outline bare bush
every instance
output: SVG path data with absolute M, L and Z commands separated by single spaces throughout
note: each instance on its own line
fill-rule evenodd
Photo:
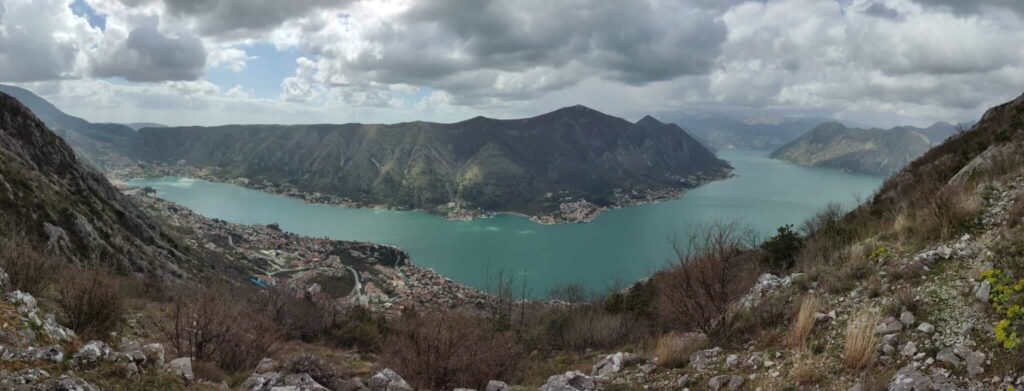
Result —
M 449 389 L 460 387 L 483 389 L 489 380 L 505 378 L 517 367 L 521 353 L 511 335 L 496 331 L 488 320 L 465 314 L 457 313 L 411 314 L 405 315 L 399 320 L 386 341 L 382 350 L 382 362 L 402 374 L 404 378 L 417 388 L 428 389 Z
M 74 269 L 63 272 L 58 280 L 57 289 L 57 304 L 63 314 L 62 323 L 85 337 L 103 339 L 116 326 L 123 316 L 124 312 L 124 301 L 120 286 L 120 281 L 115 277 L 100 271 Z
M 29 293 L 37 297 L 42 295 L 51 284 L 60 267 L 59 260 L 42 252 L 37 245 L 21 234 L 16 234 L 12 236 L 0 238 L 0 267 L 9 275 L 11 285 L 14 289 Z
M 568 283 L 553 287 L 548 294 L 549 299 L 561 301 L 571 304 L 580 304 L 590 301 L 591 296 L 583 285 L 579 283 Z
M 286 371 L 290 373 L 303 373 L 308 375 L 318 383 L 327 387 L 332 387 L 337 382 L 343 379 L 343 374 L 337 369 L 320 357 L 307 353 L 297 355 L 290 358 L 285 365 Z
M 708 334 L 726 315 L 728 304 L 737 298 L 751 286 L 757 273 L 750 269 L 757 265 L 741 256 L 757 242 L 752 234 L 735 223 L 715 223 L 693 230 L 683 245 L 676 243 L 677 265 L 652 277 L 658 293 L 657 304 L 660 321 L 667 327 L 685 330 L 700 330 Z
M 237 293 L 224 289 L 209 288 L 179 293 L 170 305 L 169 322 L 157 322 L 155 326 L 169 342 L 179 356 L 187 356 L 199 360 L 214 360 L 222 369 L 235 370 L 251 368 L 261 359 L 269 354 L 279 340 L 279 330 L 267 318 Z

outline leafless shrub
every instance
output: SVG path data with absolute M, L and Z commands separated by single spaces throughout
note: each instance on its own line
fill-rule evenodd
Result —
M 62 272 L 58 280 L 56 302 L 62 313 L 62 323 L 87 338 L 105 338 L 109 332 L 113 330 L 124 314 L 124 302 L 123 295 L 120 289 L 120 281 L 115 277 L 100 271 L 73 269 Z
M 187 292 L 180 292 L 170 305 L 167 323 L 158 321 L 155 325 L 179 355 L 192 357 L 198 360 L 214 360 L 222 369 L 237 370 L 250 368 L 269 353 L 279 340 L 279 332 L 274 325 L 246 300 L 239 298 L 239 293 L 224 289 L 208 288 Z
M 658 293 L 657 304 L 660 319 L 664 325 L 685 330 L 699 330 L 708 333 L 726 316 L 726 306 L 750 287 L 756 274 L 751 268 L 756 263 L 744 261 L 741 255 L 753 247 L 757 240 L 748 232 L 735 223 L 715 223 L 692 231 L 685 243 L 676 242 L 677 265 L 652 277 Z
M 343 378 L 343 374 L 337 369 L 321 357 L 306 353 L 291 357 L 285 365 L 287 372 L 292 373 L 303 373 L 307 374 L 318 383 L 327 387 L 332 387 L 335 383 Z
M 571 304 L 580 304 L 590 301 L 590 295 L 584 286 L 579 283 L 568 283 L 553 287 L 548 294 L 548 298 L 565 302 Z
M 36 244 L 21 234 L 15 234 L 11 236 L 0 238 L 0 267 L 9 275 L 11 284 L 14 289 L 26 292 L 38 297 L 42 295 L 54 280 L 60 266 L 59 260 L 42 252 Z
M 406 314 L 399 320 L 386 341 L 382 350 L 382 362 L 402 374 L 404 378 L 419 389 L 450 389 L 458 387 L 484 388 L 489 380 L 506 378 L 517 366 L 521 353 L 511 335 L 496 331 L 489 321 L 470 315 L 458 313 L 434 313 L 430 314 Z

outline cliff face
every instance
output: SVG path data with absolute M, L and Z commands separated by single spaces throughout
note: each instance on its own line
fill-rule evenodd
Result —
M 188 127 L 141 129 L 134 151 L 138 160 L 216 168 L 222 175 L 291 184 L 303 190 L 331 193 L 362 202 L 430 210 L 453 202 L 487 210 L 533 213 L 557 208 L 560 197 L 583 198 L 600 205 L 609 203 L 615 190 L 680 189 L 696 186 L 706 177 L 721 177 L 730 167 L 679 128 L 648 118 L 636 124 L 577 105 L 528 119 L 500 120 L 479 117 L 452 124 L 416 122 L 387 125 L 350 124 L 340 125 Z
M 887 130 L 850 128 L 838 123 L 831 122 L 819 125 L 796 140 L 772 152 L 771 157 L 803 165 L 838 168 L 850 171 L 874 175 L 889 175 L 899 170 L 912 160 L 925 153 L 932 145 L 931 141 L 915 127 L 898 127 Z
M 157 267 L 169 267 L 163 261 L 183 258 L 176 249 L 176 243 L 162 232 L 157 224 L 134 206 L 99 173 L 81 163 L 72 150 L 61 138 L 49 131 L 45 125 L 23 105 L 9 95 L 0 93 L 0 224 L 9 229 L 19 231 L 46 243 L 46 251 L 79 263 L 110 266 L 120 270 L 144 270 Z

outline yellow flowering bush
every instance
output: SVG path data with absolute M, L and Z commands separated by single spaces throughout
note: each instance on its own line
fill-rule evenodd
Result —
M 1012 349 L 1018 347 L 1023 342 L 1020 335 L 1024 335 L 1024 293 L 1024 279 L 1014 281 L 1012 277 L 998 269 L 989 269 L 981 273 L 980 280 L 989 282 L 991 286 L 989 297 L 994 309 L 1003 318 L 995 325 L 995 338 L 1005 349 Z

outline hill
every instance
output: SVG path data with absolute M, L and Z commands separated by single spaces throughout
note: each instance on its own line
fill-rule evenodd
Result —
M 66 141 L 78 154 L 81 159 L 102 170 L 131 166 L 131 162 L 124 157 L 124 153 L 134 140 L 135 132 L 132 128 L 121 124 L 105 123 L 93 123 L 65 113 L 46 100 L 31 92 L 22 88 L 0 84 L 0 91 L 16 99 L 31 110 L 47 127 Z
M 886 130 L 850 128 L 835 122 L 827 122 L 819 125 L 804 135 L 772 152 L 770 157 L 807 166 L 829 167 L 873 175 L 888 175 L 899 170 L 908 163 L 928 150 L 933 143 L 922 133 L 922 129 L 911 127 L 898 127 Z
M 820 118 L 742 118 L 725 115 L 705 114 L 699 115 L 682 116 L 672 120 L 694 136 L 708 145 L 717 149 L 737 148 L 742 149 L 773 150 L 796 139 L 822 122 L 827 120 Z
M 582 106 L 572 106 L 527 119 L 502 120 L 479 117 L 451 124 L 416 122 L 387 125 L 365 124 L 282 126 L 267 125 L 259 126 L 237 125 L 210 127 L 149 128 L 140 130 L 132 157 L 173 172 L 182 166 L 207 169 L 219 180 L 239 180 L 251 184 L 269 183 L 307 193 L 324 193 L 340 197 L 344 203 L 424 210 L 451 216 L 479 213 L 514 212 L 535 216 L 544 221 L 585 221 L 604 208 L 676 196 L 682 191 L 725 176 L 731 168 L 678 127 L 647 117 L 635 124 Z

